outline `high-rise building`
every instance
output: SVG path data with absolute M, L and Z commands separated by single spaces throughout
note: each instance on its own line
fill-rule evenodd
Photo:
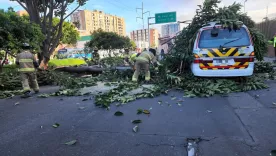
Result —
M 176 24 L 170 24 L 162 25 L 161 30 L 162 35 L 160 36 L 164 37 L 168 36 L 172 36 L 176 35 L 176 33 L 180 31 L 180 24 L 178 23 L 174 23 Z
M 74 13 L 71 15 L 71 19 L 72 23 L 77 23 L 76 26 L 77 24 L 79 30 L 84 30 L 88 32 L 89 33 L 91 33 L 99 29 L 101 29 L 104 31 L 110 32 L 114 32 L 122 36 L 125 36 L 126 34 L 125 22 L 124 18 L 104 13 L 103 11 L 93 10 L 95 11 L 83 10 L 78 10 L 78 11 Z
M 148 29 L 143 29 L 139 30 L 136 30 L 131 32 L 130 35 L 131 40 L 133 40 L 136 44 L 137 47 L 142 49 L 144 48 L 148 48 L 149 46 L 148 33 Z M 158 46 L 158 42 L 159 34 L 157 29 L 150 29 L 150 41 L 151 47 L 156 47 Z

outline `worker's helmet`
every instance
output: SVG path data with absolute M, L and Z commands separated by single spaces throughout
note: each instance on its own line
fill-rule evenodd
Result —
M 156 50 L 152 48 L 151 48 L 148 50 L 152 53 L 153 53 L 154 56 L 156 56 Z
M 30 45 L 27 43 L 23 43 L 22 45 L 22 49 L 26 50 L 29 49 L 30 49 Z

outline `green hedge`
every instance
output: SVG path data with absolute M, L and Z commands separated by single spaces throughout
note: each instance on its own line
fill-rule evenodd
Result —
M 71 66 L 75 66 L 86 65 L 86 62 L 84 60 L 80 59 L 68 58 L 70 59 L 54 59 L 50 60 L 48 65 L 50 66 L 48 67 L 56 67 Z

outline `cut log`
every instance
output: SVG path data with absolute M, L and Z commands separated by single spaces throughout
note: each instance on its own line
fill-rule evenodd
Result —
M 57 71 L 61 71 L 71 73 L 85 73 L 94 74 L 98 74 L 102 73 L 104 69 L 103 68 L 91 67 L 64 67 L 55 69 Z

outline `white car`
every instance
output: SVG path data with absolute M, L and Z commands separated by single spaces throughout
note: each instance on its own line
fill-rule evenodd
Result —
M 223 29 L 221 25 L 215 23 L 215 22 L 201 28 L 198 32 L 196 40 L 194 44 L 193 52 L 195 57 L 194 61 L 191 65 L 192 72 L 195 76 L 208 77 L 227 77 L 246 76 L 250 76 L 253 74 L 254 66 L 254 48 L 252 40 L 249 31 L 244 24 L 239 30 L 234 30 L 230 31 L 227 29 Z M 216 29 L 218 35 L 211 35 L 212 29 Z

